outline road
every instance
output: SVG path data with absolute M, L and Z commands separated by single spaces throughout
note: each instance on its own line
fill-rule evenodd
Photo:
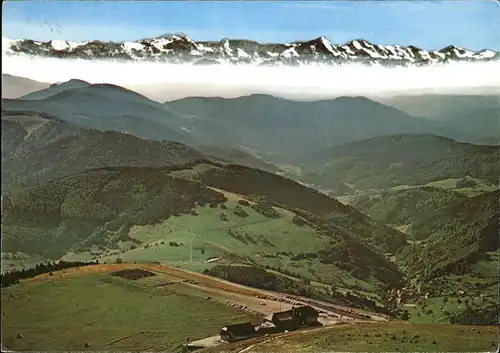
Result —
M 162 266 L 168 268 L 172 271 L 177 271 L 212 282 L 216 282 L 225 285 L 222 287 L 228 287 L 223 291 L 234 289 L 239 289 L 243 290 L 246 296 L 252 296 L 257 299 L 261 299 L 279 303 L 281 304 L 283 310 L 287 310 L 293 306 L 306 305 L 310 305 L 320 312 L 324 312 L 334 317 L 338 317 L 342 315 L 343 319 L 347 321 L 353 320 L 358 321 L 365 321 L 370 319 L 364 317 L 360 317 L 357 313 L 362 313 L 370 316 L 371 320 L 376 321 L 387 321 L 388 319 L 385 315 L 376 313 L 370 313 L 352 309 L 348 307 L 344 307 L 321 301 L 299 296 L 294 296 L 283 293 L 249 287 L 244 285 L 232 282 L 219 278 L 167 265 Z M 261 305 L 259 300 L 258 307 L 255 309 L 269 315 L 269 310 Z
M 323 327 L 275 335 L 267 341 L 257 343 L 243 349 L 240 353 L 248 352 L 251 349 L 270 340 L 313 331 L 320 330 L 342 323 L 367 322 L 375 322 L 386 321 L 389 319 L 381 314 L 369 313 L 316 300 L 299 296 L 293 296 L 282 293 L 259 289 L 239 284 L 222 279 L 191 271 L 167 265 L 161 265 L 171 274 L 177 273 L 181 276 L 188 276 L 191 278 L 197 278 L 197 283 L 185 283 L 186 285 L 195 287 L 209 293 L 220 296 L 224 296 L 229 299 L 233 303 L 237 303 L 263 315 L 270 315 L 274 312 L 282 310 L 289 310 L 294 306 L 307 305 L 311 306 L 320 312 L 320 317 L 318 321 L 323 325 Z M 222 343 L 218 336 L 211 336 L 203 339 L 191 342 L 190 346 L 202 347 L 206 348 L 219 346 Z M 370 316 L 364 317 L 357 314 L 362 313 Z

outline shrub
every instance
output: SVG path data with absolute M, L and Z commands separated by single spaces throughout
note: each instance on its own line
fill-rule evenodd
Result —
M 456 181 L 456 188 L 473 188 L 477 187 L 477 183 L 473 180 L 467 179 L 468 178 L 463 178 Z
M 409 314 L 408 310 L 404 309 L 402 314 L 401 317 L 402 320 L 409 320 Z
M 244 206 L 248 206 L 246 207 L 250 206 L 250 203 L 248 201 L 241 199 L 239 201 L 238 199 L 238 204 Z
M 301 216 L 295 215 L 292 220 L 293 223 L 298 226 L 301 227 L 304 225 L 305 225 L 305 221 L 300 217 Z
M 234 209 L 233 212 L 236 215 L 240 217 L 244 218 L 248 216 L 248 213 L 242 209 L 238 204 Z
M 268 218 L 279 218 L 280 216 L 278 212 L 268 203 L 263 202 L 259 202 L 251 206 L 252 209 Z

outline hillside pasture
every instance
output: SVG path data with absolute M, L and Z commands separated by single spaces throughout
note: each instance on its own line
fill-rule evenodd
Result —
M 2 290 L 2 342 L 4 347 L 12 350 L 71 351 L 83 351 L 164 350 L 182 343 L 188 338 L 193 340 L 216 335 L 223 325 L 250 320 L 251 316 L 245 312 L 239 311 L 221 302 L 206 300 L 206 293 L 182 284 L 177 277 L 158 272 L 155 276 L 137 279 L 133 281 L 110 275 L 115 266 L 101 266 L 45 275 Z M 159 287 L 159 283 L 172 283 Z
M 364 323 L 337 325 L 330 328 L 292 334 L 270 340 L 253 348 L 251 352 L 273 353 L 298 352 L 305 353 L 335 351 L 346 352 L 458 352 L 479 352 L 494 351 L 498 346 L 498 328 L 490 326 L 485 327 L 429 324 L 410 324 L 396 321 L 382 324 Z

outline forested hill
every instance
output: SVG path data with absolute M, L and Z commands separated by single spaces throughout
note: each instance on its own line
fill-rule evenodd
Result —
M 338 188 L 339 184 L 349 185 L 355 189 L 378 189 L 387 188 L 399 185 L 419 185 L 426 184 L 432 181 L 450 178 L 462 178 L 468 176 L 485 179 L 495 183 L 500 174 L 499 151 L 498 146 L 480 145 L 461 143 L 447 138 L 431 135 L 413 135 L 405 134 L 378 137 L 366 140 L 358 141 L 337 146 L 312 154 L 303 157 L 302 161 L 310 173 L 305 173 L 302 178 L 306 181 L 321 185 L 326 188 Z

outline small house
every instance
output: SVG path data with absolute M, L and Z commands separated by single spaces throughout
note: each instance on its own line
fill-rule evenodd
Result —
M 298 307 L 295 307 L 291 310 L 280 312 L 275 313 L 272 315 L 271 322 L 274 324 L 276 328 L 282 331 L 285 330 L 294 330 L 300 328 L 300 327 L 320 325 L 319 321 L 318 323 L 319 314 L 317 310 L 310 306 L 302 306 Z
M 220 337 L 222 341 L 233 342 L 248 339 L 254 337 L 258 335 L 254 325 L 250 322 L 246 322 L 244 323 L 240 323 L 223 327 L 220 332 Z
M 292 330 L 297 329 L 299 325 L 298 324 L 297 320 L 295 320 L 293 310 L 287 310 L 289 311 L 285 311 L 273 313 L 271 321 L 275 326 L 277 328 L 283 330 Z
M 300 306 L 302 307 L 297 307 L 292 309 L 293 313 L 293 317 L 298 321 L 301 326 L 311 326 L 318 325 L 319 312 L 312 307 L 310 306 Z

